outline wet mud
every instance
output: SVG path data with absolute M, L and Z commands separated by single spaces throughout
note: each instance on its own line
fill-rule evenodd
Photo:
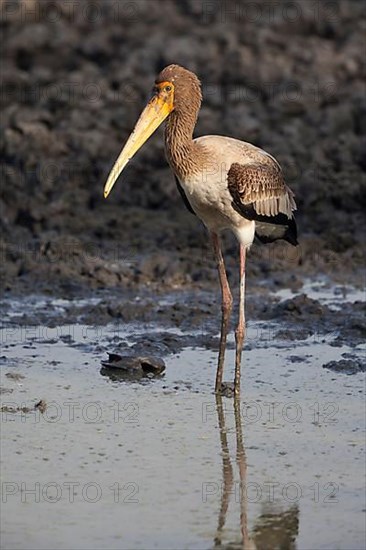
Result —
M 362 548 L 364 520 L 362 478 L 364 449 L 363 426 L 364 411 L 363 372 L 345 373 L 322 367 L 331 361 L 338 364 L 345 357 L 361 364 L 365 353 L 365 345 L 333 345 L 335 335 L 320 334 L 288 341 L 277 336 L 282 324 L 280 320 L 250 323 L 243 359 L 243 386 L 240 400 L 215 397 L 213 391 L 217 354 L 215 348 L 199 346 L 193 335 L 174 328 L 169 332 L 150 326 L 110 323 L 103 326 L 75 324 L 51 327 L 10 325 L 1 331 L 5 357 L 1 357 L 1 371 L 11 375 L 2 377 L 2 409 L 3 539 L 9 548 L 99 548 L 101 543 L 111 548 L 143 548 L 153 543 L 157 548 L 196 548 L 219 547 L 244 548 Z M 186 342 L 182 348 L 165 348 L 164 359 L 167 368 L 157 378 L 104 376 L 99 363 L 113 347 L 128 355 L 145 338 L 161 351 L 168 342 Z M 234 363 L 233 336 L 227 354 L 225 381 L 232 379 Z
M 1 211 L 1 280 L 4 293 L 25 294 L 36 290 L 70 297 L 91 288 L 122 288 L 203 286 L 214 279 L 206 233 L 196 218 L 185 210 L 165 160 L 161 133 L 153 137 L 128 169 L 108 201 L 101 196 L 106 176 L 148 96 L 156 73 L 168 63 L 179 63 L 198 73 L 202 81 L 204 100 L 196 135 L 221 134 L 252 142 L 275 156 L 284 167 L 285 179 L 297 196 L 300 246 L 295 250 L 284 244 L 253 248 L 247 271 L 257 278 L 281 285 L 295 273 L 294 285 L 321 272 L 350 282 L 363 265 L 365 193 L 361 192 L 365 176 L 364 145 L 365 94 L 362 78 L 364 36 L 362 23 L 365 9 L 362 2 L 341 0 L 312 8 L 308 1 L 293 2 L 290 8 L 268 2 L 253 13 L 239 2 L 211 3 L 167 0 L 163 14 L 158 2 L 143 0 L 131 3 L 78 0 L 72 3 L 16 0 L 9 4 L 1 3 L 2 60 L 1 129 L 2 180 Z M 236 274 L 237 251 L 234 239 L 227 238 L 228 272 Z

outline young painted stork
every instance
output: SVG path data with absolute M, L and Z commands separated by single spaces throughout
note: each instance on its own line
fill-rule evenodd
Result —
M 239 319 L 235 333 L 236 349 L 234 391 L 237 396 L 240 392 L 240 373 L 242 349 L 245 335 L 245 314 L 244 310 L 245 288 L 245 268 L 246 252 L 252 244 L 255 234 L 264 244 L 279 239 L 284 239 L 293 245 L 297 245 L 297 231 L 293 213 L 296 208 L 293 192 L 286 186 L 280 165 L 270 154 L 251 144 L 224 136 L 210 135 L 193 139 L 193 133 L 202 99 L 200 82 L 195 74 L 178 65 L 169 65 L 161 71 L 156 79 L 152 97 L 141 114 L 133 131 L 112 168 L 104 189 L 104 198 L 108 196 L 116 180 L 128 162 L 165 119 L 165 147 L 168 162 L 174 173 L 178 189 L 187 208 L 201 219 L 211 235 L 222 293 L 222 311 L 221 332 L 215 390 L 218 394 L 224 387 L 222 383 L 224 359 L 230 314 L 232 310 L 232 296 L 228 282 L 219 239 L 220 232 L 225 229 L 231 230 L 239 241 L 240 255 L 240 286 Z

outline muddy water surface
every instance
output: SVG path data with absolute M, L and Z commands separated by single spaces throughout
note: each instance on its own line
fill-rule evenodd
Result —
M 314 334 L 300 340 L 278 337 L 285 327 L 277 322 L 250 323 L 243 363 L 243 393 L 239 404 L 227 399 L 217 400 L 212 392 L 216 362 L 215 345 L 188 346 L 193 334 L 164 329 L 164 336 L 184 340 L 184 348 L 165 356 L 166 370 L 161 377 L 133 382 L 117 381 L 101 374 L 100 361 L 122 340 L 125 349 L 144 338 L 158 347 L 161 327 L 137 327 L 132 324 L 31 326 L 10 323 L 23 307 L 21 301 L 8 308 L 8 322 L 2 330 L 3 355 L 1 359 L 2 417 L 2 540 L 4 548 L 160 548 L 237 548 L 362 549 L 365 506 L 363 489 L 364 455 L 364 373 L 349 375 L 322 366 L 348 357 L 362 362 L 365 346 L 356 342 L 335 345 L 336 333 Z M 226 379 L 232 378 L 233 346 L 228 349 Z M 62 300 L 53 307 L 66 307 Z

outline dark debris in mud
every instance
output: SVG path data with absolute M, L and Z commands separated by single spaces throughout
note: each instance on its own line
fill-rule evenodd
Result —
M 2 405 L 4 406 L 1 406 L 0 411 L 3 413 L 8 413 L 15 414 L 20 412 L 26 414 L 31 412 L 33 410 L 32 409 L 26 406 L 19 407 L 15 407 L 6 405 Z
M 11 372 L 9 372 L 4 375 L 7 377 L 7 378 L 18 382 L 19 381 L 25 379 L 25 377 L 23 374 Z
M 347 344 L 355 346 L 364 342 L 366 337 L 366 303 L 358 301 L 351 303 L 345 302 L 340 310 L 335 310 L 303 294 L 301 294 L 273 306 L 264 313 L 265 318 L 282 322 L 285 327 L 280 329 L 276 334 L 277 338 L 288 340 L 303 340 L 309 337 L 322 338 L 326 341 L 330 341 L 331 345 L 340 346 Z
M 359 373 L 366 372 L 366 365 L 365 361 L 362 361 L 355 357 L 356 358 L 350 359 L 344 359 L 337 361 L 331 361 L 323 365 L 323 367 L 337 373 L 343 373 L 349 375 L 357 374 Z
M 102 360 L 102 364 L 101 375 L 109 376 L 112 380 L 125 379 L 135 380 L 144 377 L 151 378 L 162 374 L 166 367 L 165 362 L 159 357 L 146 355 L 142 356 L 126 352 L 122 354 L 112 353 L 108 353 L 108 360 Z
M 43 399 L 39 401 L 33 406 L 28 406 L 24 405 L 18 406 L 13 406 L 13 404 L 3 404 L 0 409 L 1 413 L 7 413 L 14 414 L 19 413 L 28 414 L 37 410 L 43 415 L 47 408 L 47 402 Z
M 47 402 L 43 399 L 42 399 L 37 403 L 36 404 L 34 408 L 40 411 L 42 415 L 43 414 L 44 414 L 47 408 Z
M 318 318 L 322 316 L 326 307 L 321 305 L 319 301 L 310 298 L 304 294 L 299 294 L 293 298 L 287 299 L 275 306 L 269 311 L 268 318 L 280 318 L 284 319 L 301 318 Z
M 0 394 L 8 394 L 13 393 L 14 389 L 13 388 L 9 388 L 3 387 L 1 385 L 0 390 Z
M 288 360 L 292 363 L 302 363 L 307 362 L 311 359 L 311 355 L 300 356 L 298 355 L 292 355 L 288 357 Z

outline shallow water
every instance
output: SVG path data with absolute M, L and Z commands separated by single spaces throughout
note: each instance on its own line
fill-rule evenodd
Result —
M 209 350 L 185 348 L 181 353 L 166 358 L 165 376 L 140 383 L 115 382 L 100 374 L 100 361 L 116 336 L 134 340 L 135 328 L 116 330 L 116 326 L 10 327 L 2 329 L 3 356 L 1 369 L 2 405 L 9 408 L 28 407 L 28 412 L 2 412 L 2 542 L 4 548 L 81 548 L 210 548 L 214 546 L 236 548 L 360 549 L 364 547 L 364 518 L 365 506 L 363 489 L 364 455 L 364 375 L 337 374 L 322 368 L 323 364 L 347 352 L 361 356 L 365 347 L 332 347 L 332 340 L 315 336 L 300 342 L 286 342 L 270 337 L 282 326 L 272 323 L 273 332 L 265 330 L 263 323 L 253 323 L 249 335 L 252 341 L 244 353 L 242 398 L 236 405 L 228 399 L 217 400 L 212 392 L 217 354 Z M 228 349 L 226 379 L 232 378 L 233 350 Z M 42 398 L 49 405 L 43 414 L 32 407 Z
M 340 285 L 334 286 L 326 279 L 313 281 L 309 279 L 306 279 L 301 289 L 295 292 L 285 288 L 278 291 L 274 295 L 283 300 L 292 297 L 300 292 L 313 299 L 318 300 L 321 304 L 326 305 L 331 309 L 335 311 L 340 310 L 344 303 L 354 303 L 357 301 L 366 301 L 366 288 L 360 289 L 350 285 Z

